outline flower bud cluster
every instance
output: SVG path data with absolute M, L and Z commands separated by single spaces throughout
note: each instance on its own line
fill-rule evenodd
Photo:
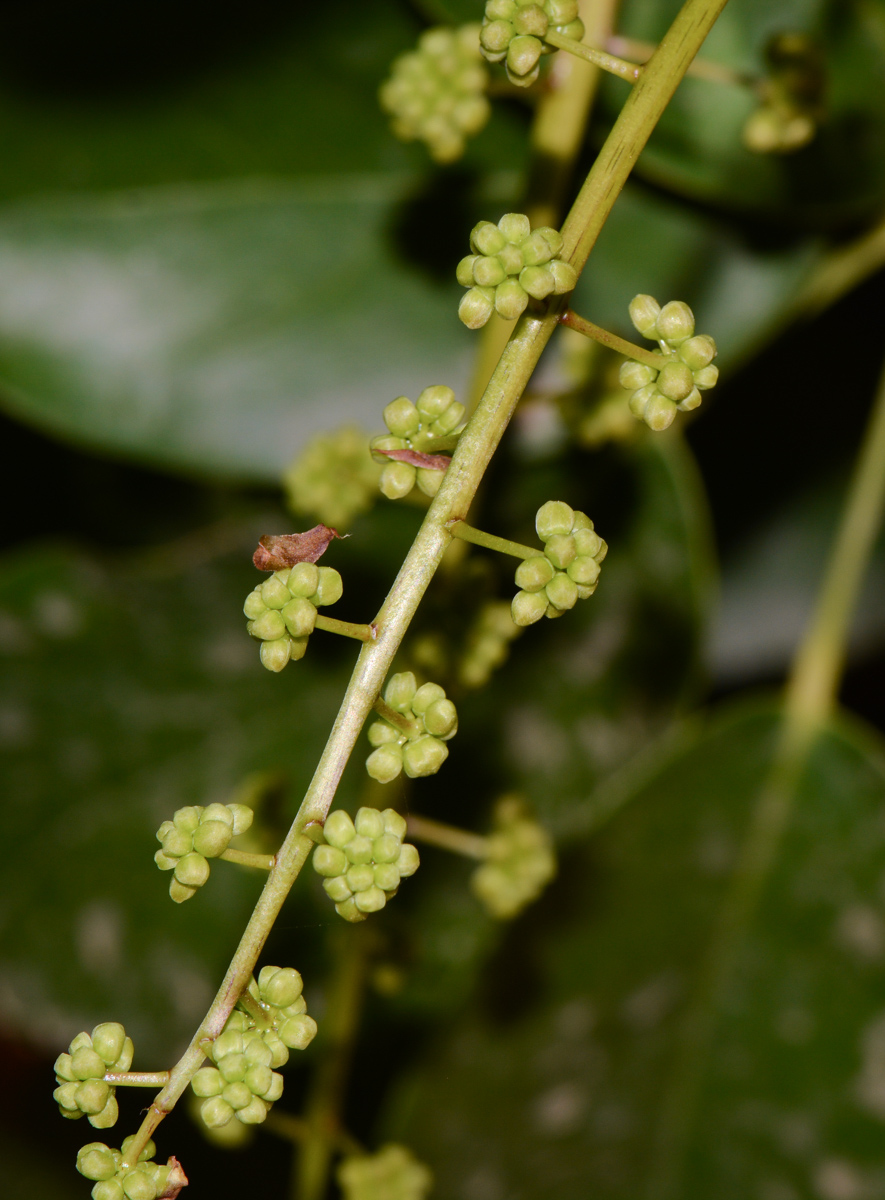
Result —
M 413 672 L 402 672 L 392 676 L 384 690 L 385 703 L 404 719 L 400 725 L 383 718 L 374 721 L 368 730 L 368 739 L 375 749 L 366 761 L 366 769 L 371 777 L 382 783 L 391 782 L 404 770 L 408 777 L 413 778 L 435 774 L 449 754 L 445 743 L 457 733 L 458 721 L 456 707 L 439 684 L 429 683 L 418 686 Z
M 527 88 L 538 79 L 541 57 L 552 52 L 556 47 L 545 44 L 544 39 L 551 27 L 560 35 L 579 41 L 584 37 L 584 26 L 578 15 L 578 0 L 487 0 L 482 28 L 480 34 L 480 45 L 485 58 L 494 63 L 503 61 L 509 81 L 518 86 Z
M 288 504 L 295 513 L 315 515 L 322 523 L 339 530 L 348 528 L 358 516 L 370 509 L 375 498 L 380 472 L 378 466 L 366 452 L 366 435 L 358 427 L 350 425 L 313 437 L 284 473 L 283 482 Z
M 539 537 L 545 543 L 543 553 L 522 561 L 515 572 L 515 583 L 520 590 L 511 602 L 512 621 L 521 626 L 531 625 L 545 616 L 555 618 L 572 608 L 579 599 L 586 599 L 596 590 L 601 564 L 609 548 L 595 531 L 591 519 L 562 501 L 547 501 L 536 513 L 536 529 Z
M 155 1142 L 149 1141 L 139 1156 L 138 1162 L 133 1165 L 126 1163 L 126 1152 L 135 1137 L 131 1135 L 124 1140 L 121 1150 L 111 1148 L 99 1141 L 82 1146 L 77 1157 L 77 1170 L 88 1179 L 96 1181 L 91 1193 L 93 1200 L 156 1200 L 165 1193 L 176 1194 L 175 1188 L 186 1184 L 187 1180 L 174 1157 L 166 1164 L 157 1164 L 151 1161 L 156 1151 Z
M 559 232 L 546 225 L 531 231 L 529 217 L 518 213 L 506 213 L 496 224 L 481 220 L 470 234 L 471 253 L 459 262 L 456 272 L 458 282 L 468 290 L 459 304 L 459 318 L 472 330 L 485 325 L 495 310 L 505 320 L 516 320 L 527 307 L 530 297 L 537 300 L 570 292 L 578 281 L 574 267 L 560 259 L 563 242 Z
M 630 302 L 629 311 L 633 324 L 644 337 L 658 341 L 662 352 L 669 360 L 660 369 L 632 360 L 623 362 L 619 375 L 621 385 L 631 391 L 629 406 L 634 415 L 656 431 L 667 429 L 674 419 L 677 409 L 688 412 L 701 404 L 701 391 L 710 389 L 717 383 L 719 371 L 711 362 L 718 352 L 714 339 L 707 335 L 695 335 L 695 318 L 688 305 L 679 301 L 672 301 L 661 307 L 652 296 L 639 294 Z
M 551 837 L 528 813 L 519 797 L 507 796 L 498 801 L 493 815 L 494 827 L 488 838 L 488 856 L 471 877 L 471 889 L 492 915 L 500 919 L 511 919 L 537 898 L 556 873 L 556 860 Z
M 434 1182 L 428 1168 L 417 1160 L 406 1147 L 390 1143 L 373 1155 L 352 1156 L 345 1159 L 337 1169 L 336 1177 L 343 1194 L 343 1200 L 424 1200 Z
M 155 834 L 162 847 L 154 854 L 154 860 L 160 869 L 174 871 L 170 886 L 170 896 L 179 904 L 190 898 L 209 879 L 210 869 L 208 859 L 220 856 L 227 849 L 231 839 L 249 829 L 253 819 L 253 810 L 246 805 L 213 803 L 207 806 L 187 806 L 176 811 L 172 819 L 163 822 Z
M 126 1036 L 123 1026 L 115 1021 L 96 1025 L 91 1035 L 82 1031 L 70 1043 L 69 1050 L 58 1057 L 54 1065 L 58 1085 L 53 1096 L 59 1105 L 62 1116 L 76 1120 L 86 1114 L 92 1127 L 103 1129 L 111 1127 L 117 1121 L 118 1109 L 114 1086 L 104 1081 L 104 1074 L 130 1071 L 134 1051 L 132 1039 Z
M 749 151 L 762 154 L 793 153 L 811 142 L 825 113 L 823 102 L 826 85 L 825 61 L 819 45 L 806 33 L 790 31 L 775 34 L 765 46 L 765 57 L 770 76 L 761 84 L 762 103 L 748 118 L 742 131 L 742 142 Z
M 510 643 L 521 631 L 512 619 L 510 604 L 505 601 L 489 601 L 481 608 L 467 634 L 462 654 L 458 666 L 458 680 L 463 687 L 479 688 L 487 683 L 493 671 L 502 665 L 508 656 Z
M 247 630 L 251 636 L 261 641 L 260 660 L 268 670 L 279 672 L 291 661 L 297 661 L 305 655 L 309 636 L 315 625 L 318 607 L 336 603 L 344 592 L 341 576 L 335 569 L 301 561 L 294 566 L 276 571 L 253 590 L 246 599 L 243 610 L 248 620 Z
M 414 404 L 405 396 L 399 397 L 385 407 L 383 414 L 389 433 L 375 437 L 370 441 L 370 450 L 377 462 L 386 464 L 380 479 L 380 489 L 389 499 L 399 499 L 408 495 L 417 484 L 419 490 L 432 497 L 438 492 L 444 470 L 417 467 L 406 461 L 392 460 L 380 451 L 411 450 L 421 453 L 433 448 L 434 440 L 457 435 L 466 413 L 464 405 L 456 401 L 454 390 L 444 385 L 434 385 L 422 390 Z
M 324 824 L 325 843 L 313 850 L 313 867 L 324 879 L 323 888 L 343 918 L 354 923 L 364 920 L 369 913 L 380 911 L 398 889 L 401 878 L 413 875 L 419 866 L 418 851 L 410 844 L 402 844 L 407 829 L 405 819 L 390 807 L 382 811 L 362 806 L 353 820 L 343 809 L 330 813 Z
M 488 84 L 488 73 L 482 61 L 479 45 L 479 24 L 471 23 L 456 28 L 436 27 L 428 30 L 419 38 L 416 50 L 399 56 L 392 65 L 392 76 L 380 87 L 379 98 L 382 109 L 391 116 L 393 134 L 404 141 L 423 140 L 433 158 L 440 163 L 450 163 L 460 158 L 464 151 L 466 138 L 476 135 L 488 122 L 490 106 L 485 94 Z
M 275 1070 L 287 1063 L 290 1049 L 305 1049 L 317 1032 L 316 1022 L 306 1012 L 301 974 L 294 969 L 266 966 L 250 981 L 249 992 L 268 1018 L 269 1024 L 261 1029 L 247 1012 L 236 1010 L 230 1016 L 223 1032 L 212 1045 L 208 1053 L 214 1065 L 199 1069 L 192 1081 L 193 1092 L 203 1100 L 200 1110 L 202 1120 L 212 1129 L 225 1126 L 234 1118 L 244 1125 L 261 1124 L 265 1119 L 273 1102 L 281 1097 L 284 1078 Z

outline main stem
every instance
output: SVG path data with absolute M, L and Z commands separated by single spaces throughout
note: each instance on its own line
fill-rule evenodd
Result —
M 465 519 L 477 488 L 568 300 L 559 297 L 542 317 L 526 314 L 518 321 L 476 409 L 459 440 L 449 468 L 375 622 L 377 639 L 363 646 L 321 759 L 216 997 L 187 1050 L 171 1072 L 169 1084 L 157 1096 L 126 1154 L 133 1164 L 158 1125 L 177 1102 L 204 1059 L 206 1046 L 219 1036 L 240 994 L 245 989 L 271 928 L 314 843 L 303 832 L 308 823 L 324 821 L 357 738 L 373 706 L 411 620 L 451 541 L 450 522 Z M 593 165 L 562 229 L 564 247 L 562 256 L 580 272 L 629 174 L 689 65 L 727 0 L 687 0 L 636 84 Z

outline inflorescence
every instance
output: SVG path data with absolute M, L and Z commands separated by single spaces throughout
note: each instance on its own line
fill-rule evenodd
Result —
M 344 592 L 340 574 L 333 568 L 318 566 L 311 562 L 299 562 L 295 566 L 275 571 L 270 577 L 254 588 L 245 601 L 243 610 L 248 620 L 247 629 L 251 636 L 261 641 L 260 660 L 268 670 L 279 672 L 291 661 L 297 661 L 305 655 L 309 636 L 315 626 L 318 607 L 335 604 Z
M 324 889 L 343 918 L 354 923 L 364 920 L 368 914 L 379 911 L 397 891 L 401 879 L 415 874 L 420 862 L 416 847 L 402 842 L 406 832 L 406 820 L 391 807 L 381 811 L 368 807 L 361 807 L 353 820 L 344 810 L 336 810 L 327 816 L 323 830 L 325 842 L 313 851 L 313 867 L 322 876 Z
M 584 26 L 578 15 L 579 9 L 577 0 L 487 0 L 480 38 L 482 53 L 488 61 L 496 63 L 503 62 L 509 81 L 520 87 L 528 87 L 536 81 L 539 74 L 541 57 L 554 51 L 555 47 L 546 43 L 544 39 L 551 28 L 564 37 L 580 41 L 584 34 Z
M 607 544 L 595 531 L 590 518 L 561 501 L 549 501 L 538 510 L 536 517 L 536 530 L 544 545 L 543 553 L 521 562 L 515 573 L 515 584 L 521 589 L 513 599 L 511 609 L 513 620 L 517 625 L 526 626 L 534 623 L 543 617 L 556 618 L 574 606 L 578 599 L 586 599 L 596 590 L 602 562 L 607 552 Z
M 366 769 L 371 777 L 382 783 L 392 782 L 403 770 L 409 778 L 423 777 L 436 773 L 448 755 L 447 741 L 456 735 L 458 724 L 457 711 L 440 684 L 426 683 L 419 687 L 412 671 L 392 675 L 385 689 L 384 702 L 401 719 L 397 722 L 385 716 L 373 722 L 368 731 L 369 742 L 376 748 L 366 761 Z

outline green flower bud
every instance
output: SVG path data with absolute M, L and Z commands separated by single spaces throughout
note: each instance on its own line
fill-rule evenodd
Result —
M 528 626 L 535 623 L 543 617 L 546 611 L 548 602 L 545 592 L 534 592 L 518 591 L 511 604 L 511 613 L 512 619 L 517 626 Z
M 225 1085 L 220 1071 L 213 1067 L 202 1067 L 194 1076 L 190 1086 L 198 1097 L 207 1098 L 220 1095 Z
M 294 637 L 305 637 L 314 631 L 317 614 L 316 607 L 307 599 L 303 597 L 290 598 L 288 602 L 281 610 L 281 615 L 284 621 L 288 633 Z
M 109 1088 L 109 1095 L 103 1108 L 96 1114 L 88 1114 L 89 1123 L 95 1128 L 104 1129 L 112 1127 L 117 1121 L 119 1114 L 118 1103 L 109 1085 L 102 1085 Z M 82 1084 L 81 1088 L 88 1088 L 92 1084 Z
M 695 324 L 694 315 L 688 305 L 679 301 L 671 301 L 662 308 L 657 319 L 658 336 L 674 347 L 694 335 Z
M 375 886 L 385 892 L 393 892 L 398 888 L 400 881 L 400 873 L 398 867 L 392 863 L 378 863 L 373 870 Z M 368 911 L 363 908 L 362 911 Z
M 294 1004 L 302 994 L 303 988 L 303 982 L 300 973 L 293 968 L 274 969 L 274 973 L 265 977 L 265 972 L 269 969 L 264 967 L 260 977 L 263 998 L 267 1003 L 277 1007 L 284 1008 Z
M 456 708 L 452 701 L 446 698 L 442 698 L 433 702 L 423 715 L 423 722 L 427 733 L 443 740 L 449 740 L 457 731 L 458 720 Z
M 470 245 L 479 255 L 488 256 L 496 255 L 504 246 L 506 242 L 505 235 L 498 226 L 488 221 L 480 221 L 474 227 L 470 235 Z
M 521 271 L 519 277 L 519 283 L 523 290 L 537 300 L 541 300 L 553 293 L 555 285 L 552 271 L 547 266 L 528 266 Z
M 437 436 L 444 436 L 450 433 L 460 425 L 464 419 L 466 412 L 465 406 L 458 402 L 452 402 L 440 416 L 433 421 L 429 428 L 432 433 Z
M 629 314 L 634 327 L 645 337 L 656 341 L 659 336 L 657 326 L 657 319 L 662 310 L 657 301 L 649 295 L 639 294 L 633 298 L 629 305 Z
M 252 1095 L 249 1089 L 243 1081 L 235 1081 L 227 1083 L 222 1093 L 223 1098 L 235 1111 L 246 1107 L 251 1101 Z
M 253 1096 L 252 1100 L 245 1106 L 236 1112 L 237 1121 L 245 1125 L 256 1125 L 261 1123 L 266 1119 L 269 1107 L 264 1101 L 257 1096 Z
M 107 1022 L 97 1025 L 92 1032 L 92 1044 L 94 1049 L 108 1067 L 113 1066 L 123 1054 L 126 1041 L 125 1029 L 119 1022 Z
M 471 287 L 460 300 L 458 311 L 459 318 L 468 328 L 477 329 L 485 325 L 494 311 L 495 303 L 495 293 L 490 289 L 481 289 L 477 287 Z
M 267 608 L 274 610 L 281 609 L 291 598 L 286 584 L 274 574 L 259 587 L 262 600 Z
M 521 248 L 517 245 L 508 242 L 498 254 L 498 258 L 504 267 L 508 275 L 514 276 L 518 276 L 525 264 L 523 258 Z
M 474 279 L 476 284 L 483 287 L 496 287 L 507 278 L 507 273 L 497 256 L 488 257 L 479 255 L 474 264 Z
M 476 281 L 474 277 L 473 268 L 478 256 L 473 253 L 461 259 L 458 264 L 456 270 L 456 278 L 458 283 L 465 288 L 469 288 L 473 286 Z
M 354 904 L 361 913 L 373 913 L 379 911 L 385 906 L 387 898 L 383 890 L 373 885 L 354 894 Z
M 651 367 L 633 360 L 626 360 L 621 365 L 619 372 L 619 382 L 625 389 L 635 390 L 653 383 L 657 377 L 658 371 Z
M 407 776 L 411 778 L 422 777 L 436 773 L 448 756 L 448 750 L 444 743 L 433 737 L 428 735 L 406 744 L 402 750 L 403 768 Z
M 201 1117 L 205 1124 L 211 1128 L 218 1128 L 227 1124 L 234 1116 L 234 1109 L 220 1094 L 206 1099 L 200 1109 Z
M 506 54 L 507 48 L 515 33 L 513 25 L 508 20 L 500 19 L 489 21 L 482 26 L 480 37 L 480 44 L 484 55 L 490 62 L 497 62 L 502 61 Z
M 273 1068 L 278 1068 L 285 1065 L 288 1061 L 289 1055 L 288 1049 L 282 1041 L 274 1031 L 268 1030 L 264 1034 L 265 1043 L 272 1052 L 272 1058 L 269 1065 Z
M 316 1035 L 317 1027 L 315 1020 L 306 1014 L 287 1019 L 280 1028 L 279 1035 L 282 1042 L 290 1048 L 302 1050 L 306 1048 Z
M 643 419 L 650 428 L 656 431 L 663 431 L 671 425 L 676 415 L 676 406 L 674 402 L 657 391 L 646 405 Z
M 384 833 L 375 839 L 374 843 L 373 858 L 376 864 L 386 864 L 395 863 L 398 859 L 401 847 L 401 838 L 391 833 Z
M 502 283 L 495 289 L 494 300 L 494 306 L 499 315 L 506 320 L 512 321 L 517 319 L 525 310 L 528 304 L 528 295 L 517 280 L 511 278 Z
M 542 39 L 549 29 L 549 21 L 546 13 L 543 8 L 536 4 L 532 4 L 517 8 L 513 18 L 513 26 L 518 35 L 530 35 Z
M 280 1098 L 283 1092 L 284 1083 L 283 1076 L 276 1072 L 272 1072 L 272 1078 L 269 1086 L 262 1094 L 262 1099 L 269 1104 L 274 1102 Z
M 506 53 L 505 64 L 508 79 L 518 86 L 529 86 L 537 79 L 539 71 L 539 61 L 544 49 L 540 40 L 531 36 L 517 36 L 511 40 Z
M 555 535 L 545 542 L 545 555 L 555 568 L 566 569 L 574 560 L 577 554 L 577 545 L 574 537 L 570 535 Z
M 652 384 L 636 390 L 630 397 L 628 403 L 630 410 L 638 419 L 645 420 L 645 413 L 649 403 L 655 396 L 659 395 L 656 385 Z
M 432 498 L 437 493 L 442 482 L 444 472 L 439 470 L 418 468 L 416 474 L 418 489 Z
M 250 1066 L 263 1066 L 270 1067 L 273 1059 L 273 1053 L 259 1032 L 259 1036 L 253 1036 L 246 1046 L 245 1051 L 245 1056 Z M 300 992 L 290 1006 L 280 1005 L 274 1006 L 283 1009 L 296 1006 L 297 1001 L 300 997 Z M 293 975 L 297 977 L 298 986 L 300 986 L 301 978 L 298 972 L 292 971 Z
M 199 825 L 203 810 L 202 806 L 187 806 L 176 810 L 173 816 L 173 822 L 176 828 L 192 833 Z
M 382 813 L 386 831 L 400 840 L 405 836 L 407 829 L 407 821 L 395 810 L 391 808 L 386 808 Z
M 292 597 L 301 597 L 306 598 L 314 595 L 319 585 L 319 568 L 313 563 L 302 562 L 297 564 L 290 570 L 287 581 L 287 587 Z
M 337 602 L 343 594 L 343 583 L 339 572 L 333 568 L 322 566 L 318 569 L 318 582 L 316 590 L 311 598 L 313 604 L 319 606 L 328 606 Z
M 357 812 L 354 823 L 357 835 L 362 838 L 368 839 L 373 842 L 384 834 L 385 829 L 383 816 L 378 810 L 368 807 L 361 807 Z
M 138 1157 L 139 1162 L 146 1162 L 154 1157 L 156 1153 L 156 1146 L 153 1140 L 149 1140 L 142 1149 Z M 132 1145 L 136 1135 L 133 1134 L 126 1137 L 122 1142 L 119 1163 L 126 1159 L 128 1149 Z M 112 1151 L 115 1155 L 119 1152 Z
M 719 370 L 716 366 L 712 364 L 703 368 L 694 371 L 694 382 L 697 388 L 702 391 L 711 389 L 718 382 Z
M 267 608 L 261 596 L 260 587 L 253 590 L 247 597 L 243 607 L 244 615 L 250 620 L 255 620 L 265 612 Z
M 225 1084 L 240 1082 L 244 1079 L 248 1066 L 245 1054 L 241 1053 L 231 1053 L 217 1059 L 218 1070 Z M 226 1094 L 226 1087 L 223 1092 L 230 1103 L 234 1103 Z
M 83 1115 L 77 1105 L 76 1096 L 81 1084 L 76 1081 L 70 1081 L 62 1084 L 53 1091 L 53 1098 L 62 1110 L 62 1115 L 70 1118 L 77 1119 Z
M 515 14 L 517 7 L 517 0 L 487 0 L 485 11 L 485 16 L 487 20 L 502 19 L 508 20 Z
M 357 834 L 347 845 L 344 851 L 349 863 L 357 865 L 364 864 L 370 862 L 372 858 L 372 840 Z
M 518 566 L 515 573 L 515 582 L 517 587 L 528 592 L 535 592 L 540 590 L 554 577 L 554 568 L 549 560 L 543 554 L 532 558 L 524 560 Z
M 553 580 L 547 585 L 545 590 L 547 598 L 552 605 L 559 611 L 564 611 L 573 608 L 578 598 L 576 584 L 565 572 L 557 572 Z
M 220 821 L 215 820 L 202 823 L 193 834 L 193 841 L 194 851 L 206 858 L 217 857 L 226 850 L 233 835 L 232 828 Z
M 389 743 L 397 742 L 401 736 L 400 731 L 395 728 L 385 721 L 375 721 L 370 725 L 367 735 L 370 742 L 375 748 Z
M 677 357 L 693 371 L 699 370 L 708 366 L 717 354 L 717 348 L 714 339 L 706 335 L 697 335 L 689 338 L 682 342 L 677 351 Z
M 169 890 L 170 896 L 175 903 L 182 903 L 196 894 L 197 888 L 188 886 L 181 883 L 174 877 L 170 882 Z
M 657 389 L 669 399 L 677 403 L 686 399 L 694 388 L 694 380 L 691 371 L 688 366 L 681 362 L 669 362 L 662 369 L 657 380 Z
M 284 620 L 279 611 L 275 610 L 269 610 L 250 624 L 249 631 L 252 637 L 266 641 L 274 641 L 284 637 L 286 630 Z
M 678 408 L 682 411 L 690 411 L 698 407 L 702 403 L 702 398 L 699 390 L 696 386 L 689 395 L 683 401 L 678 404 Z
M 306 636 L 302 638 L 290 638 L 289 643 L 289 660 L 294 662 L 299 660 L 305 656 L 309 640 Z M 265 646 L 271 645 L 271 643 L 264 643 L 261 649 Z
M 435 683 L 426 683 L 416 690 L 411 705 L 412 712 L 416 715 L 423 715 L 432 703 L 445 697 L 445 690 L 439 685 Z
M 567 567 L 567 575 L 578 585 L 591 586 L 596 584 L 600 573 L 600 567 L 593 557 L 579 556 Z
M 317 873 L 328 878 L 333 878 L 344 873 L 347 868 L 348 860 L 343 850 L 328 845 L 326 846 L 317 846 L 313 852 L 312 863 Z
M 578 277 L 576 269 L 569 263 L 557 259 L 549 264 L 549 269 L 553 275 L 554 283 L 554 294 L 562 295 L 572 291 L 576 286 Z
M 415 675 L 411 672 L 401 672 L 393 675 L 387 683 L 384 693 L 384 700 L 394 710 L 404 714 L 410 711 L 418 690 Z
M 346 882 L 352 893 L 359 892 L 373 885 L 374 879 L 372 867 L 367 863 L 351 865 L 345 875 Z
M 525 214 L 517 213 L 507 213 L 502 216 L 498 222 L 498 228 L 507 241 L 515 245 L 519 245 L 529 237 L 531 230 L 529 218 Z
M 576 529 L 573 535 L 578 555 L 583 556 L 595 557 L 603 544 L 602 540 L 599 536 L 593 529 L 591 524 L 591 528 L 582 528 Z
M 343 810 L 335 810 L 328 815 L 325 821 L 323 830 L 326 841 L 332 846 L 342 849 L 352 840 L 356 833 L 353 822 L 348 814 Z
M 394 500 L 403 498 L 411 492 L 416 482 L 416 468 L 409 463 L 397 461 L 392 461 L 384 468 L 379 483 L 380 489 L 387 498 Z
M 326 893 L 333 902 L 339 903 L 348 899 L 352 896 L 352 892 L 347 882 L 345 875 L 341 875 L 334 878 L 326 879 L 323 884 L 323 888 Z
M 90 1044 L 89 1046 L 79 1046 L 71 1056 L 71 1067 L 73 1075 L 77 1080 L 84 1081 L 88 1079 L 100 1078 L 104 1075 L 106 1068 L 104 1061 L 95 1051 Z
M 577 19 L 579 10 L 577 0 L 545 0 L 544 7 L 551 23 L 556 26 L 568 24 Z
M 181 858 L 176 865 L 174 872 L 177 881 L 187 887 L 196 888 L 202 887 L 209 878 L 210 870 L 208 862 L 201 854 L 193 852 Z
M 80 1174 L 91 1180 L 100 1181 L 112 1178 L 116 1173 L 117 1167 L 110 1149 L 103 1143 L 93 1142 L 82 1147 L 79 1151 L 77 1157 L 76 1168 Z
M 236 836 L 245 832 L 251 827 L 254 816 L 253 810 L 248 805 L 237 803 L 232 803 L 227 806 L 231 814 L 233 833 Z
M 92 1078 L 81 1083 L 77 1086 L 76 1099 L 77 1106 L 85 1115 L 94 1116 L 102 1112 L 111 1097 L 111 1089 L 110 1085 L 97 1078 Z
M 574 523 L 575 515 L 574 511 L 566 502 L 554 501 L 548 501 L 537 511 L 535 524 L 538 537 L 544 542 L 548 542 L 552 537 L 570 534 Z
M 416 433 L 420 427 L 421 421 L 420 415 L 417 409 L 407 397 L 401 396 L 387 405 L 383 411 L 384 421 L 391 433 L 398 437 L 406 438 L 411 434 Z
M 181 829 L 173 824 L 161 840 L 162 851 L 166 856 L 174 859 L 190 852 L 193 847 L 193 832 Z
M 96 1183 L 91 1192 L 92 1200 L 124 1200 L 125 1195 L 122 1184 L 118 1179 L 114 1178 Z
M 139 1167 L 122 1178 L 122 1187 L 127 1200 L 156 1200 L 157 1190 L 151 1177 Z
M 417 399 L 416 405 L 423 421 L 431 421 L 441 416 L 455 400 L 454 390 L 445 385 L 431 385 L 422 390 Z
M 228 1055 L 244 1053 L 244 1039 L 241 1031 L 234 1028 L 226 1028 L 213 1043 L 211 1057 L 217 1062 Z

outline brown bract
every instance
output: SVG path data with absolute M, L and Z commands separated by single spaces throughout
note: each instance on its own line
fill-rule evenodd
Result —
M 183 1187 L 188 1185 L 188 1179 L 176 1157 L 172 1156 L 167 1161 L 170 1170 L 164 1191 L 159 1195 L 158 1200 L 175 1200 Z
M 427 454 L 406 448 L 401 449 L 375 449 L 374 452 L 395 460 L 405 462 L 417 468 L 445 471 L 450 464 L 451 460 L 449 456 L 441 454 Z
M 323 555 L 331 540 L 341 537 L 335 529 L 320 524 L 305 532 L 282 535 L 265 535 L 260 538 L 258 547 L 253 555 L 253 562 L 256 568 L 263 571 L 274 571 L 290 567 L 302 562 L 314 563 Z

